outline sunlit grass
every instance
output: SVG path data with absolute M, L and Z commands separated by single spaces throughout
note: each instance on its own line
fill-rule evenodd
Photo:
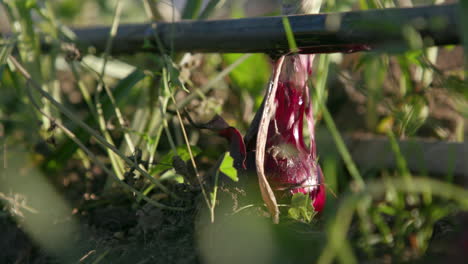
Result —
M 183 111 L 195 111 L 208 99 L 222 96 L 221 113 L 237 124 L 245 124 L 253 115 L 252 109 L 258 107 L 270 68 L 270 58 L 262 55 L 208 55 L 218 58 L 212 61 L 189 54 L 174 54 L 168 46 L 165 54 L 153 54 L 133 60 L 125 57 L 113 59 L 110 48 L 122 16 L 126 16 L 126 10 L 121 1 L 106 3 L 106 21 L 113 21 L 106 51 L 98 55 L 83 54 L 83 60 L 68 59 L 61 46 L 60 36 L 66 34 L 55 12 L 62 9 L 32 1 L 0 1 L 13 28 L 10 38 L 0 38 L 0 167 L 0 203 L 31 238 L 51 254 L 59 257 L 77 254 L 81 257 L 87 252 L 73 252 L 77 234 L 84 223 L 70 213 L 78 201 L 65 201 L 59 182 L 72 169 L 90 176 L 94 165 L 105 173 L 107 182 L 98 195 L 121 188 L 130 198 L 129 211 L 148 205 L 180 214 L 194 209 L 185 205 L 184 194 L 174 190 L 182 183 L 202 195 L 195 231 L 202 258 L 206 263 L 262 261 L 269 264 L 279 251 L 286 255 L 276 230 L 263 215 L 265 210 L 263 204 L 241 204 L 231 213 L 214 218 L 217 212 L 230 212 L 222 196 L 227 187 L 222 184 L 218 170 L 213 174 L 208 167 L 218 164 L 213 157 L 225 155 L 225 149 L 216 149 L 214 154 L 206 152 L 213 147 L 207 143 L 205 131 L 194 129 L 184 120 Z M 431 117 L 430 93 L 440 85 L 449 84 L 455 107 L 466 120 L 466 97 L 461 96 L 466 86 L 462 76 L 447 75 L 436 67 L 440 48 L 418 48 L 401 54 L 368 53 L 359 55 L 354 66 L 343 67 L 328 55 L 317 55 L 311 81 L 313 104 L 318 126 L 325 126 L 339 154 L 336 158 L 320 157 L 328 188 L 333 191 L 325 214 L 308 220 L 307 228 L 317 228 L 320 238 L 303 233 L 304 238 L 320 240 L 322 247 L 313 254 L 320 263 L 360 263 L 362 258 L 378 258 L 382 247 L 397 260 L 399 256 L 410 250 L 417 259 L 428 250 L 436 222 L 468 208 L 467 191 L 453 183 L 453 170 L 439 180 L 434 180 L 429 170 L 420 177 L 415 176 L 399 146 L 399 139 L 426 135 L 439 135 Z M 353 159 L 353 152 L 342 138 L 347 129 L 335 120 L 334 103 L 328 102 L 335 92 L 331 83 L 334 79 L 332 68 L 351 72 L 356 80 L 354 89 L 365 99 L 362 104 L 354 107 L 364 109 L 362 130 L 386 137 L 395 158 L 394 169 L 381 168 L 376 172 L 361 171 Z M 202 9 L 202 1 L 191 1 L 181 13 L 183 17 L 205 19 L 225 5 L 223 1 L 210 0 L 206 9 Z M 174 161 L 176 156 L 181 158 L 187 171 L 195 173 L 196 182 L 179 173 Z M 362 9 L 383 7 L 392 4 L 388 1 L 359 1 Z M 90 257 L 95 263 L 104 262 L 114 249 L 109 247 Z M 284 26 L 292 51 L 297 51 L 289 22 L 285 17 Z M 52 51 L 42 54 L 39 39 L 44 37 L 52 43 Z M 326 2 L 326 10 L 333 11 L 351 8 L 340 3 Z M 152 1 L 144 1 L 149 17 L 159 17 Z M 64 87 L 68 85 L 81 100 L 73 103 Z M 462 124 L 454 133 L 459 142 L 465 142 Z M 407 29 L 408 42 L 413 43 L 419 39 L 411 29 Z M 412 248 L 409 239 L 417 240 L 417 247 Z M 45 143 L 44 151 L 39 154 L 39 143 Z M 214 186 L 210 186 L 210 175 L 215 175 Z M 292 220 L 286 216 L 281 219 L 282 224 Z M 82 10 L 77 6 L 75 15 Z

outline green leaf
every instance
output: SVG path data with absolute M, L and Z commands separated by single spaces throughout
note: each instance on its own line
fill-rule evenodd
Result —
M 157 165 L 151 169 L 150 173 L 151 175 L 158 174 L 166 170 L 171 169 L 173 168 L 172 161 L 174 156 L 178 155 L 184 162 L 188 161 L 190 159 L 190 155 L 188 151 L 186 146 L 180 146 L 176 148 L 177 153 L 170 151 L 159 160 Z M 192 154 L 195 156 L 201 153 L 201 149 L 196 146 L 190 146 L 191 148 Z
M 178 68 L 177 69 L 173 63 L 168 63 L 168 70 L 170 81 L 172 84 L 174 86 L 182 88 L 185 92 L 190 93 L 190 92 L 186 87 L 183 82 L 182 83 L 179 77 L 180 75 L 180 71 Z
M 313 218 L 316 213 L 312 205 L 312 202 L 310 196 L 302 193 L 297 193 L 292 196 L 290 208 L 288 211 L 288 215 L 293 219 L 300 221 L 303 221 L 309 223 Z
M 55 1 L 58 2 L 52 5 L 55 11 L 54 13 L 62 19 L 69 21 L 71 21 L 77 16 L 78 16 L 84 5 L 84 1 L 66 0 L 62 0 L 64 1 Z
M 36 7 L 37 5 L 37 1 L 35 0 L 28 0 L 25 2 L 25 6 L 27 9 L 31 9 Z
M 219 168 L 219 171 L 226 175 L 227 176 L 231 179 L 236 182 L 240 179 L 238 179 L 237 170 L 234 168 L 233 163 L 234 165 L 234 160 L 228 152 L 226 152 Z
M 406 26 L 402 28 L 402 33 L 407 45 L 408 45 L 410 49 L 419 49 L 423 47 L 423 40 L 421 36 L 417 30 L 413 27 L 410 26 Z
M 234 85 L 241 90 L 246 90 L 253 96 L 257 96 L 261 95 L 265 87 L 265 83 L 267 83 L 269 79 L 271 71 L 271 66 L 266 55 L 262 54 L 252 54 L 251 56 L 233 70 L 231 72 L 229 76 Z M 233 63 L 243 56 L 242 54 L 226 54 L 222 56 L 226 65 L 229 65 Z

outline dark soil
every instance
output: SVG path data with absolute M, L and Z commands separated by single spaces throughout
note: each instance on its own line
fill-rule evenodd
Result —
M 21 223 L 16 223 L 8 214 L 3 212 L 0 216 L 0 231 L 1 235 L 0 244 L 2 251 L 0 255 L 0 263 L 92 263 L 101 258 L 101 263 L 200 263 L 194 241 L 194 222 L 196 211 L 195 201 L 198 194 L 183 190 L 180 195 L 185 195 L 184 200 L 177 202 L 179 206 L 184 206 L 188 210 L 181 212 L 163 210 L 149 205 L 137 206 L 128 199 L 122 199 L 122 197 L 132 198 L 122 193 L 85 202 L 81 205 L 81 209 L 75 209 L 73 213 L 78 217 L 80 224 L 80 234 L 76 234 L 76 241 L 71 241 L 75 249 L 61 256 L 52 256 L 41 250 L 21 229 Z M 120 194 L 120 199 L 114 197 Z M 188 196 L 193 196 L 191 200 Z
M 236 256 L 234 259 L 248 263 L 313 263 L 326 241 L 325 227 L 321 223 L 320 219 L 311 225 L 284 219 L 281 225 L 272 225 L 267 218 L 261 216 L 262 212 L 257 209 L 245 210 L 240 214 L 223 217 L 219 215 L 215 225 L 210 224 L 208 218 L 203 217 L 203 209 L 200 205 L 200 193 L 180 185 L 178 194 L 185 200 L 175 202 L 172 206 L 183 206 L 188 210 L 180 212 L 160 209 L 150 205 L 137 206 L 123 193 L 118 193 L 83 203 L 80 209 L 74 212 L 81 224 L 81 229 L 75 241 L 69 242 L 75 245 L 75 249 L 61 256 L 50 255 L 33 242 L 21 229 L 21 224 L 16 223 L 8 214 L 3 212 L 0 216 L 0 246 L 2 250 L 0 254 L 0 263 L 32 263 L 37 264 L 48 263 L 225 263 L 227 255 L 219 252 L 219 244 Z M 468 219 L 465 213 L 441 221 L 436 225 L 431 245 L 426 256 L 416 263 L 439 263 L 445 259 L 457 264 L 466 257 L 467 247 L 466 219 Z M 255 239 L 271 234 L 275 243 L 273 256 L 267 260 L 245 251 L 256 247 Z M 206 262 L 197 239 L 200 231 L 207 229 L 212 231 L 214 245 Z M 395 263 L 395 257 L 384 253 L 366 263 Z M 265 224 L 271 233 L 260 227 L 243 225 L 246 219 Z M 369 257 L 359 254 L 364 259 Z M 202 250 L 206 252 L 206 245 Z M 115 198 L 117 194 L 121 199 Z

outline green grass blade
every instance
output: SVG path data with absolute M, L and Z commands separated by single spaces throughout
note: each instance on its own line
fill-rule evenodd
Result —
M 144 71 L 136 70 L 119 82 L 113 90 L 113 92 L 117 105 L 124 103 L 137 83 L 144 79 L 145 75 Z M 64 143 L 60 145 L 54 153 L 49 159 L 49 162 L 53 161 L 54 164 L 64 164 L 74 154 L 78 147 L 73 141 L 67 139 Z M 104 116 L 109 116 L 113 111 L 113 107 L 111 101 L 107 95 L 103 95 L 102 101 L 102 105 Z M 80 128 L 76 128 L 75 132 L 77 136 L 81 141 L 86 142 L 89 140 L 90 136 L 84 129 Z M 93 115 L 90 113 L 84 118 L 84 122 L 92 126 L 96 125 L 96 121 Z
M 365 187 L 365 183 L 354 162 L 345 144 L 343 139 L 340 134 L 334 122 L 332 117 L 324 103 L 322 107 L 323 117 L 325 122 L 335 142 L 337 148 L 350 174 L 356 182 L 359 188 Z
M 193 19 L 197 18 L 202 6 L 202 0 L 189 0 L 191 1 L 187 1 L 182 14 L 182 19 Z
M 291 26 L 289 21 L 288 17 L 284 16 L 282 18 L 283 25 L 287 39 L 290 50 L 290 52 L 297 53 L 295 52 L 299 52 Z
M 199 16 L 198 19 L 202 20 L 205 19 L 209 18 L 213 13 L 215 11 L 221 7 L 225 2 L 225 0 L 210 0 L 205 8 Z

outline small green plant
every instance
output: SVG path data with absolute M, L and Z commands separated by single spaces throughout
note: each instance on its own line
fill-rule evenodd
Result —
M 314 209 L 312 205 L 312 202 L 309 196 L 302 193 L 297 193 L 292 196 L 291 201 L 290 207 L 288 210 L 288 216 L 293 219 L 299 221 L 303 221 L 307 223 L 311 222 L 313 218 L 317 213 Z

